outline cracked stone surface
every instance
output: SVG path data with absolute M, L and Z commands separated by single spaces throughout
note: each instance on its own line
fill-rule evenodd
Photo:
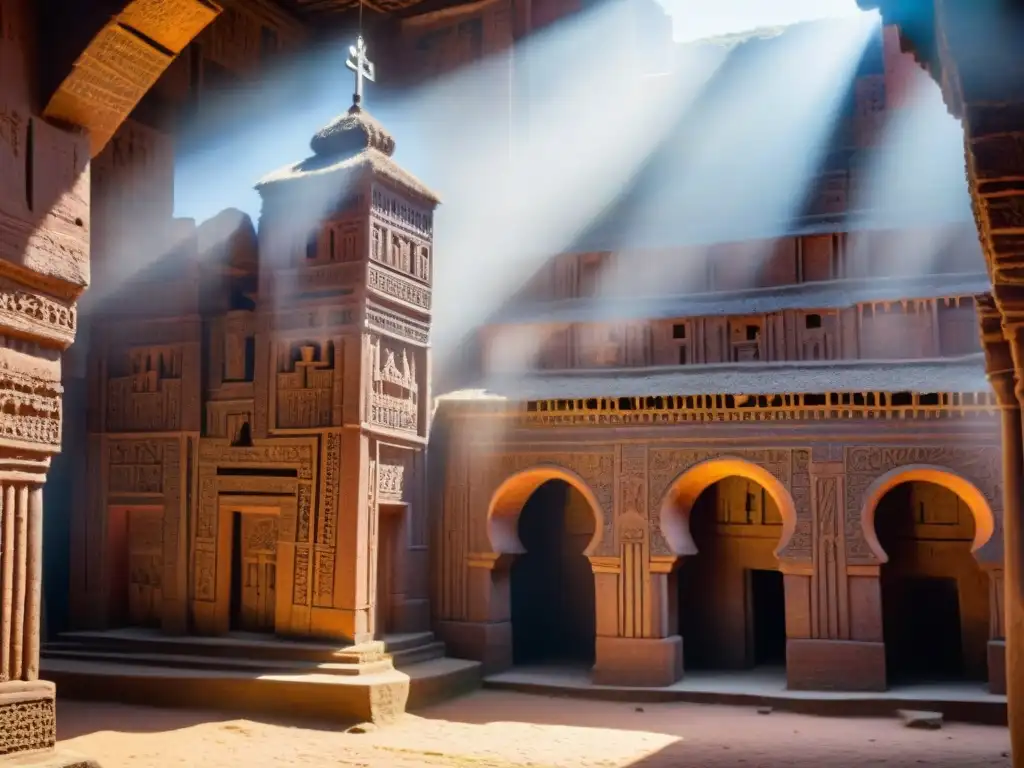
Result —
M 223 713 L 165 710 L 109 704 L 61 701 L 57 712 L 61 745 L 96 759 L 105 768 L 167 768 L 202 765 L 206 768 L 314 766 L 509 768 L 573 766 L 584 768 L 719 768 L 747 765 L 762 768 L 849 768 L 853 766 L 972 768 L 1010 766 L 1007 728 L 947 723 L 940 732 L 905 729 L 899 719 L 830 719 L 774 711 L 768 718 L 749 708 L 677 704 L 645 704 L 640 712 L 632 703 L 569 700 L 498 691 L 481 691 L 404 717 L 397 725 L 364 733 L 345 733 L 346 725 L 258 721 Z

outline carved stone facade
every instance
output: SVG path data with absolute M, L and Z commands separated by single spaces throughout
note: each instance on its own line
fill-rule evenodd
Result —
M 874 531 L 876 509 L 886 491 L 903 483 L 923 480 L 961 493 L 973 519 L 973 551 L 978 571 L 1000 580 L 1002 511 L 998 411 L 992 403 L 961 411 L 955 421 L 935 421 L 925 409 L 898 421 L 859 419 L 849 410 L 836 408 L 830 420 L 819 420 L 794 408 L 789 419 L 766 425 L 707 424 L 696 435 L 674 425 L 593 423 L 580 414 L 565 413 L 576 425 L 555 431 L 536 425 L 497 429 L 497 423 L 512 424 L 520 405 L 446 399 L 436 417 L 437 450 L 444 451 L 445 491 L 436 494 L 434 605 L 440 628 L 452 647 L 497 669 L 509 664 L 514 627 L 509 612 L 507 567 L 522 551 L 515 534 L 521 512 L 537 488 L 552 480 L 566 482 L 586 499 L 597 530 L 585 552 L 593 568 L 597 616 L 595 679 L 633 684 L 669 684 L 682 672 L 673 651 L 664 647 L 680 639 L 672 619 L 676 573 L 696 552 L 690 532 L 690 513 L 705 490 L 728 478 L 742 478 L 765 490 L 780 518 L 772 542 L 775 569 L 784 573 L 789 682 L 792 687 L 885 688 L 886 677 L 880 573 L 884 557 Z M 650 646 L 649 653 L 623 646 L 623 638 Z M 986 609 L 996 618 L 1001 608 L 993 602 Z M 968 448 L 949 447 L 950 442 L 972 445 Z
M 367 161 L 390 139 L 368 114 L 355 108 L 319 133 L 312 143 L 318 157 L 267 177 L 258 187 L 265 200 L 259 234 L 245 215 L 229 210 L 197 229 L 181 222 L 167 253 L 104 305 L 93 326 L 90 353 L 89 490 L 75 517 L 73 582 L 72 609 L 78 627 L 150 626 L 169 632 L 223 635 L 234 629 L 360 644 L 382 639 L 383 633 L 427 630 L 425 573 L 407 561 L 409 546 L 424 547 L 423 451 L 428 423 L 432 217 L 437 198 L 389 160 L 381 172 Z M 390 527 L 405 532 L 383 557 L 377 535 L 383 507 Z M 299 198 L 326 201 L 312 214 L 294 209 Z M 320 164 L 317 174 L 304 175 L 305 164 Z M 338 163 L 335 173 L 323 173 L 323 163 Z
M 791 224 L 796 233 L 772 240 L 700 241 L 700 246 L 590 248 L 585 240 L 553 258 L 477 332 L 480 363 L 462 371 L 464 390 L 441 400 L 431 447 L 443 456 L 445 487 L 435 493 L 434 611 L 444 638 L 454 650 L 500 670 L 515 661 L 520 638 L 542 623 L 517 596 L 541 557 L 525 541 L 535 517 L 560 518 L 578 532 L 578 505 L 590 511 L 592 537 L 571 556 L 588 558 L 593 586 L 571 596 L 576 603 L 594 602 L 594 629 L 577 661 L 592 662 L 594 682 L 669 686 L 702 649 L 736 667 L 755 664 L 759 580 L 769 570 L 782 596 L 775 608 L 790 688 L 883 689 L 899 671 L 891 653 L 903 641 L 893 614 L 902 608 L 899 578 L 955 582 L 952 615 L 960 614 L 964 663 L 996 692 L 1003 690 L 1001 600 L 1004 503 L 998 403 L 986 380 L 975 297 L 989 284 L 973 229 L 962 222 L 932 223 L 931 242 L 942 242 L 926 273 L 897 256 L 909 233 L 848 227 L 844 216 L 856 186 L 856 167 L 815 181 L 811 203 Z M 888 103 L 882 36 L 856 79 L 839 140 L 863 148 L 876 143 Z M 568 502 L 537 507 L 552 482 L 566 490 Z M 618 208 L 612 208 L 599 231 L 615 230 Z M 530 339 L 532 355 L 508 353 Z M 896 517 L 907 529 L 891 534 Z

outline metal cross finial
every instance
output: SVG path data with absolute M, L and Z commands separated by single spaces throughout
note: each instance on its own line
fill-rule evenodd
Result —
M 375 66 L 368 58 L 366 54 L 366 46 L 361 34 L 357 39 L 356 45 L 349 48 L 350 54 L 346 62 L 346 67 L 355 72 L 356 80 L 356 86 L 353 101 L 354 106 L 361 106 L 364 79 L 375 82 Z

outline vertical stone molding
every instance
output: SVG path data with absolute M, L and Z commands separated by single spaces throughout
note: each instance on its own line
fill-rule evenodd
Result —
M 51 748 L 55 745 L 54 686 L 39 681 L 40 623 L 42 570 L 42 487 L 39 483 L 27 484 L 0 480 L 0 564 L 0 661 L 0 756 L 22 751 Z

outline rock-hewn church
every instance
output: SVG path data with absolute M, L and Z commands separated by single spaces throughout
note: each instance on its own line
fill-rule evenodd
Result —
M 262 178 L 259 222 L 231 209 L 200 225 L 173 218 L 173 140 L 178 125 L 280 58 L 307 48 L 321 19 L 302 2 L 179 2 L 175 30 L 141 0 L 100 21 L 89 49 L 39 67 L 46 31 L 26 0 L 0 0 L 0 271 L 9 284 L 0 361 L 9 378 L 0 448 L 0 756 L 54 746 L 54 680 L 67 695 L 387 719 L 513 667 L 552 662 L 583 669 L 593 684 L 671 686 L 692 670 L 778 667 L 793 690 L 878 690 L 912 679 L 965 679 L 1004 693 L 1016 658 L 1007 637 L 1019 596 L 1002 543 L 1016 544 L 1015 462 L 1001 355 L 1000 304 L 971 223 L 944 211 L 906 225 L 866 226 L 851 214 L 864 157 L 877 143 L 914 66 L 889 27 L 869 44 L 806 202 L 773 232 L 696 233 L 644 201 L 680 160 L 670 136 L 612 209 L 490 317 L 457 367 L 436 378 L 430 355 L 436 192 L 394 161 L 396 139 L 363 104 L 361 79 L 373 76 L 362 41 L 351 51 L 357 84 L 353 107 L 312 136 L 310 157 Z M 427 10 L 397 0 L 380 4 L 397 22 L 367 35 L 405 85 L 490 58 L 508 67 L 496 119 L 517 108 L 527 78 L 517 67 L 514 44 L 580 9 L 574 0 L 507 1 Z M 128 46 L 146 62 L 96 102 L 105 53 Z M 752 61 L 807 27 L 727 43 Z M 919 233 L 936 247 L 927 269 L 906 267 L 897 254 Z M 144 247 L 164 254 L 126 280 L 119 273 L 125 251 Z M 685 259 L 688 281 L 617 280 L 650 269 L 664 276 Z M 651 219 L 637 242 L 621 234 L 641 208 Z M 505 354 L 512 337 L 533 339 L 528 361 Z M 91 311 L 78 316 L 75 303 L 89 282 L 92 249 Z

